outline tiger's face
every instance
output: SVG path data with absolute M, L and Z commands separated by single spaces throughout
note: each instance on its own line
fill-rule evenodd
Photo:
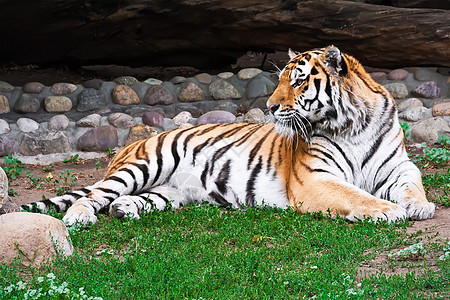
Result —
M 302 53 L 296 53 L 290 50 L 289 52 L 290 60 L 286 66 L 281 72 L 280 76 L 279 85 L 271 97 L 267 100 L 267 106 L 269 110 L 273 115 L 275 119 L 275 128 L 279 134 L 289 137 L 295 137 L 299 135 L 306 139 L 318 128 L 325 129 L 329 127 L 337 126 L 339 110 L 336 106 L 336 99 L 339 95 L 338 89 L 340 77 L 345 75 L 347 68 L 342 55 L 338 49 L 332 45 L 324 49 L 318 49 Z

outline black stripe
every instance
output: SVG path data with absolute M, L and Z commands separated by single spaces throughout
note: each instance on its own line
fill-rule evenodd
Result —
M 201 151 L 204 147 L 206 147 L 212 138 L 208 138 L 204 143 L 198 145 L 194 148 L 193 153 L 192 164 L 195 165 L 195 161 L 196 157 Z
M 213 145 L 219 141 L 220 141 L 227 137 L 231 136 L 239 131 L 244 128 L 249 126 L 249 124 L 245 123 L 232 129 L 224 132 L 216 137 L 213 141 L 212 139 L 211 145 Z
M 325 92 L 330 98 L 331 100 L 332 98 L 332 91 L 330 83 L 330 78 L 328 74 L 326 77 L 327 82 L 326 80 L 326 83 Z
M 200 178 L 203 186 L 206 190 L 206 180 L 209 167 L 209 162 L 206 162 L 205 167 L 202 173 Z
M 52 200 L 47 199 L 42 201 L 41 201 L 47 208 L 52 207 L 54 207 L 57 212 L 61 211 L 60 210 L 59 206 L 51 201 Z
M 254 207 L 255 203 L 255 200 L 254 187 L 257 177 L 260 172 L 262 168 L 262 156 L 259 156 L 258 162 L 257 164 L 252 171 L 248 181 L 247 181 L 245 202 L 247 206 Z
M 310 72 L 311 75 L 317 75 L 319 73 L 316 67 L 314 66 L 313 66 Z
M 319 93 L 320 91 L 320 84 L 321 80 L 317 78 L 314 79 L 314 84 L 316 91 L 316 98 Z
M 326 152 L 320 149 L 311 147 L 310 149 L 309 147 L 309 151 L 316 151 L 323 155 L 328 159 L 332 161 L 339 169 L 344 175 L 346 179 L 347 177 L 344 170 L 342 168 L 336 161 L 333 157 L 333 156 Z M 320 159 L 326 163 L 329 164 L 329 162 L 317 155 L 312 154 L 308 152 L 307 152 L 309 155 Z
M 374 155 L 376 153 L 385 137 L 389 132 L 389 130 L 391 123 L 387 124 L 385 123 L 381 130 L 382 130 L 375 142 L 371 145 L 371 147 L 369 151 L 363 160 L 362 164 L 361 165 L 361 169 L 365 168 L 364 167 L 367 163 Z
M 124 185 L 126 189 L 127 187 L 127 183 L 121 178 L 113 175 L 113 176 L 108 177 L 106 180 L 111 180 L 116 181 Z
M 155 192 L 150 191 L 149 194 L 155 195 L 162 199 L 167 205 L 169 203 L 169 199 L 162 195 L 162 194 Z
M 108 188 L 98 187 L 97 189 L 105 193 L 112 194 L 116 195 L 117 197 L 121 195 L 118 192 Z
M 274 138 L 271 143 L 271 147 L 269 152 L 269 156 L 267 164 L 267 169 L 266 173 L 267 175 L 270 171 L 273 156 L 274 152 L 275 143 L 276 141 L 277 135 L 274 135 Z M 273 129 L 274 128 L 270 129 L 273 130 Z
M 148 166 L 146 164 L 142 164 L 134 163 L 135 162 L 129 164 L 136 166 L 142 173 L 143 175 L 143 182 L 142 187 L 143 187 L 148 183 L 149 177 Z M 136 183 L 136 180 L 135 181 Z
M 328 173 L 333 175 L 333 174 L 326 170 L 319 168 L 312 168 L 305 164 L 306 163 L 300 162 L 301 165 L 307 169 L 307 171 L 311 173 L 316 172 Z
M 82 197 L 83 195 L 78 194 L 75 192 L 68 192 L 64 195 L 70 196 L 74 198 L 76 200 Z M 65 201 L 69 201 L 71 200 L 67 200 Z M 72 200 L 71 203 L 73 203 Z M 63 201 L 64 203 L 64 200 Z
M 118 170 L 118 172 L 123 171 L 127 172 L 132 177 L 133 181 L 133 188 L 131 192 L 130 193 L 132 196 L 135 193 L 138 187 L 137 188 L 137 183 L 135 175 L 132 170 L 131 170 L 127 168 L 122 168 Z
M 152 182 L 152 185 L 156 183 L 158 180 L 161 174 L 163 166 L 162 147 L 163 147 L 164 141 L 166 137 L 170 131 L 168 131 L 164 133 L 159 135 L 157 143 L 158 143 L 156 148 L 157 166 L 157 170 Z
M 252 126 L 253 128 L 253 129 L 243 136 L 243 137 L 236 141 L 236 146 L 239 146 L 246 142 L 250 136 L 251 137 L 257 131 L 265 125 L 261 124 L 253 124 L 256 126 Z M 248 127 L 250 127 L 249 125 Z
M 230 170 L 231 160 L 228 160 L 223 166 L 215 182 L 216 186 L 217 186 L 218 190 L 221 194 L 226 194 L 227 190 L 227 186 L 229 178 L 230 172 Z
M 227 207 L 231 206 L 231 202 L 230 204 L 224 197 L 219 194 L 215 192 L 212 192 L 208 194 L 214 199 L 215 202 L 219 204 L 219 206 L 223 207 Z
M 144 160 L 148 162 L 148 160 L 147 155 L 148 155 L 146 147 L 146 140 L 142 140 L 140 143 L 136 152 L 136 158 L 140 160 Z
M 91 190 L 87 188 L 82 188 L 78 191 L 85 193 L 83 194 L 89 194 L 87 193 L 91 192 Z
M 255 157 L 262 145 L 266 139 L 271 133 L 271 131 L 268 131 L 258 142 L 252 149 L 250 152 L 248 162 L 247 168 L 249 170 L 252 163 Z
M 328 137 L 323 135 L 317 134 L 315 134 L 314 137 L 319 137 L 324 139 L 328 141 L 334 147 L 338 150 L 347 163 L 350 168 L 352 172 L 353 175 L 354 173 L 354 168 L 353 164 L 346 155 L 342 148 L 334 141 L 332 140 Z
M 380 166 L 375 174 L 374 179 L 375 181 L 377 178 L 377 176 L 379 172 L 385 165 L 390 159 L 392 159 L 398 150 L 402 145 L 403 144 L 401 144 L 397 146 L 390 154 L 380 165 Z

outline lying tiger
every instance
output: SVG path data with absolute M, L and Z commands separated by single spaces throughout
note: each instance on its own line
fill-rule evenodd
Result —
M 138 218 L 140 214 L 156 209 L 161 210 L 170 204 L 173 209 L 194 201 L 207 201 L 225 207 L 238 208 L 268 205 L 281 208 L 294 207 L 299 213 L 321 211 L 353 221 L 369 217 L 390 222 L 407 218 L 419 220 L 433 217 L 435 206 L 426 199 L 419 170 L 408 158 L 403 142 L 403 133 L 398 120 L 395 102 L 387 91 L 370 77 L 356 59 L 340 52 L 338 48 L 331 46 L 302 53 L 289 52 L 290 60 L 281 72 L 279 85 L 266 103 L 275 123 L 261 124 L 212 124 L 167 131 L 149 139 L 138 141 L 122 149 L 110 163 L 104 179 L 89 187 L 47 200 L 23 206 L 27 210 L 47 211 L 51 207 L 67 212 L 62 220 L 69 224 L 80 223 L 84 225 L 97 222 L 96 214 L 109 207 L 110 214 L 118 218 L 126 216 Z

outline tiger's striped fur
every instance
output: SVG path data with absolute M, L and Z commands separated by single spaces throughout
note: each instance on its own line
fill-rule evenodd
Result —
M 58 197 L 24 206 L 24 208 L 45 211 L 51 206 L 68 211 L 63 220 L 70 224 L 96 222 L 96 214 L 109 207 L 109 212 L 116 217 L 130 216 L 137 218 L 143 212 L 167 207 L 169 203 L 175 208 L 193 201 L 206 201 L 233 208 L 251 207 L 264 204 L 284 208 L 291 206 L 300 212 L 313 211 L 330 212 L 352 221 L 366 217 L 391 221 L 408 218 L 420 220 L 433 217 L 435 206 L 427 201 L 422 185 L 420 172 L 408 158 L 403 142 L 403 134 L 398 121 L 395 103 L 387 91 L 373 80 L 353 57 L 343 54 L 334 46 L 298 54 L 290 51 L 291 60 L 281 72 L 279 85 L 267 103 L 276 123 L 264 124 L 239 124 L 205 125 L 164 132 L 152 138 L 136 142 L 122 149 L 110 164 L 104 179 L 89 187 Z

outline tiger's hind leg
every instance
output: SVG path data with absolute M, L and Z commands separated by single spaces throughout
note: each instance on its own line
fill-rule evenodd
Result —
M 22 210 L 32 212 L 36 212 L 45 213 L 49 211 L 53 208 L 58 212 L 62 211 L 66 211 L 71 205 L 81 197 L 85 196 L 102 183 L 102 180 L 92 185 L 75 191 L 69 192 L 61 196 L 54 197 L 50 199 L 45 200 L 23 205 L 21 207 Z
M 137 195 L 126 195 L 119 197 L 110 204 L 109 211 L 111 215 L 117 218 L 128 217 L 139 219 L 140 214 L 154 210 L 163 210 L 169 206 L 173 208 L 177 208 L 188 203 L 188 200 L 177 190 L 169 186 L 163 185 L 151 189 L 150 191 L 141 193 Z

